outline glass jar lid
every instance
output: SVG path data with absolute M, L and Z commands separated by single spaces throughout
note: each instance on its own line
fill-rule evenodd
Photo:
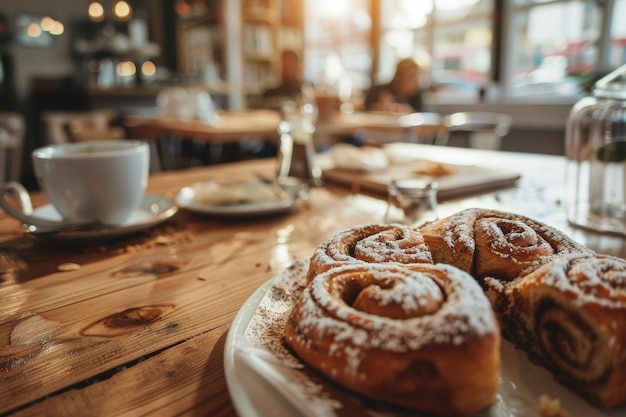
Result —
M 388 187 L 389 191 L 396 190 L 403 194 L 415 196 L 420 195 L 429 195 L 432 193 L 436 193 L 438 189 L 438 183 L 430 178 L 428 177 L 414 177 L 412 178 L 392 180 Z
M 593 91 L 594 96 L 601 98 L 605 98 L 622 100 L 626 100 L 626 65 L 621 66 L 596 82 Z

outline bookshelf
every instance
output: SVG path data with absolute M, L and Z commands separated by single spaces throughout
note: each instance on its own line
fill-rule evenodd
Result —
M 248 103 L 253 102 L 263 91 L 280 83 L 280 62 L 281 50 L 292 49 L 302 55 L 304 42 L 303 37 L 303 2 L 286 0 L 242 0 L 242 17 L 243 83 L 244 93 Z
M 279 14 L 280 0 L 242 0 L 241 16 L 242 28 L 242 43 L 243 87 L 245 95 L 258 94 L 277 82 L 277 68 L 279 56 L 278 33 L 280 23 Z
M 302 55 L 304 47 L 304 1 L 297 1 L 283 0 L 281 10 L 281 23 L 279 45 L 280 43 L 281 50 L 290 49 L 297 51 Z
M 195 8 L 182 10 L 182 15 L 177 9 L 178 68 L 180 72 L 203 82 L 207 81 L 201 72 L 210 66 L 226 84 L 229 107 L 236 109 L 245 106 L 265 90 L 277 84 L 280 80 L 280 62 L 281 50 L 292 49 L 303 55 L 303 2 L 286 0 L 196 0 L 188 4 L 199 5 Z
M 224 64 L 225 60 L 224 35 L 224 12 L 222 0 L 195 1 L 186 9 L 176 8 L 177 53 L 178 71 L 188 77 L 194 77 L 196 82 L 208 85 L 212 87 L 220 83 L 224 78 L 226 69 Z

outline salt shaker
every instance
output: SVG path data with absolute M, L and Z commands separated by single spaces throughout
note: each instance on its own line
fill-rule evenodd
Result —
M 594 86 L 593 95 L 582 99 L 572 108 L 567 123 L 565 148 L 567 160 L 566 187 L 566 196 L 567 218 L 571 224 L 596 231 L 626 235 L 626 64 L 600 80 Z
M 437 196 L 438 184 L 429 178 L 424 177 L 414 178 L 399 180 L 394 180 L 387 186 L 388 196 L 388 203 L 385 218 L 385 223 L 398 223 L 413 226 L 419 226 L 424 223 L 437 220 Z

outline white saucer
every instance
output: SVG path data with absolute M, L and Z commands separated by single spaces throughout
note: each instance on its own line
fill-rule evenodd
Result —
M 115 237 L 133 233 L 156 225 L 163 222 L 171 217 L 177 212 L 178 208 L 171 200 L 165 197 L 156 195 L 145 195 L 142 200 L 138 209 L 126 221 L 119 225 L 115 226 L 101 227 L 89 229 L 69 230 L 54 232 L 30 232 L 34 235 L 42 235 L 54 237 L 55 239 L 74 240 Z M 33 211 L 33 216 L 49 220 L 61 221 L 61 216 L 58 212 L 52 205 L 48 204 L 40 207 Z

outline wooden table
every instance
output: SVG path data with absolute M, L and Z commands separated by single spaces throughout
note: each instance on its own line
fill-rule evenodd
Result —
M 271 217 L 235 220 L 218 219 L 181 210 L 166 223 L 139 234 L 104 242 L 65 243 L 22 235 L 17 221 L 0 213 L 0 414 L 11 412 L 16 416 L 47 415 L 51 416 L 174 415 L 235 417 L 236 413 L 225 383 L 223 363 L 224 341 L 231 322 L 243 303 L 257 288 L 294 260 L 309 257 L 320 242 L 350 226 L 381 220 L 386 206 L 385 201 L 329 185 L 312 190 L 310 201 L 285 214 Z M 563 159 L 556 157 L 401 144 L 400 152 L 443 160 L 517 169 L 524 174 L 518 187 L 457 199 L 440 204 L 441 216 L 472 206 L 499 208 L 524 213 L 558 227 L 600 252 L 626 256 L 625 240 L 571 229 L 564 220 L 562 201 Z M 270 175 L 275 169 L 275 160 L 271 159 L 156 174 L 150 178 L 148 192 L 174 197 L 181 187 L 198 181 L 252 178 L 255 171 Z M 59 264 L 76 263 L 80 269 L 59 271 Z M 35 205 L 46 203 L 43 195 L 35 195 Z
M 280 116 L 278 112 L 267 110 L 252 110 L 237 112 L 220 112 L 218 121 L 213 125 L 200 120 L 186 120 L 169 117 L 147 117 L 129 116 L 124 123 L 131 136 L 142 139 L 153 138 L 163 135 L 176 135 L 186 138 L 202 140 L 209 142 L 225 144 L 230 143 L 236 143 L 246 137 L 264 138 L 274 144 L 277 140 L 277 130 L 280 120 Z
M 318 119 L 314 138 L 317 149 L 336 143 L 338 138 L 342 136 L 360 136 L 368 143 L 375 145 L 398 141 L 431 144 L 446 144 L 449 133 L 443 122 L 443 118 L 438 113 L 423 113 L 397 114 L 382 112 L 359 111 L 352 113 L 337 113 L 329 117 Z
M 240 112 L 221 112 L 218 123 L 211 124 L 198 120 L 186 120 L 169 117 L 150 117 L 128 116 L 124 122 L 130 137 L 140 139 L 153 139 L 158 137 L 175 135 L 185 139 L 193 139 L 222 144 L 238 143 L 241 139 L 252 138 L 263 138 L 271 143 L 277 143 L 277 131 L 280 121 L 280 113 L 269 110 L 249 110 Z M 357 112 L 352 114 L 337 114 L 329 118 L 317 121 L 317 130 L 324 135 L 333 136 L 351 134 L 363 130 L 373 133 L 392 135 L 405 139 L 410 136 L 419 137 L 426 137 L 434 141 L 437 136 L 445 135 L 446 131 L 437 113 L 416 113 L 408 115 L 391 114 L 378 112 Z
M 177 168 L 183 162 L 186 167 L 190 166 L 190 155 L 182 155 L 181 145 L 195 142 L 205 148 L 196 153 L 193 157 L 200 160 L 203 165 L 212 162 L 216 159 L 223 162 L 228 162 L 241 159 L 239 146 L 241 141 L 248 139 L 263 139 L 267 144 L 276 145 L 278 138 L 277 128 L 280 122 L 280 116 L 278 112 L 267 110 L 251 110 L 238 112 L 219 112 L 219 120 L 212 124 L 199 120 L 188 120 L 171 117 L 155 117 L 129 116 L 125 118 L 124 124 L 129 138 L 145 140 L 150 143 L 152 156 L 151 164 L 154 170 Z M 219 157 L 214 156 L 211 148 L 215 145 L 219 146 Z

